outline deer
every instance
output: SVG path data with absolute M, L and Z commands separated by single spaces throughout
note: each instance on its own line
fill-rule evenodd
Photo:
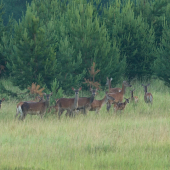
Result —
M 114 102 L 115 104 L 119 102 L 122 102 L 123 100 L 123 99 L 125 92 L 126 87 L 131 87 L 131 86 L 127 81 L 123 81 L 122 86 L 122 90 L 120 92 L 116 93 L 107 93 L 107 94 L 115 99 Z M 108 112 L 111 106 L 111 104 L 109 101 L 107 104 L 107 110 Z
M 133 91 L 134 93 L 135 89 L 131 90 L 130 89 L 131 95 L 131 96 L 130 100 L 136 103 L 139 101 L 138 97 L 137 96 L 133 96 Z
M 126 99 L 128 98 L 124 98 L 125 100 L 125 102 L 121 103 L 123 102 L 119 102 L 114 105 L 114 109 L 116 113 L 118 109 L 119 111 L 120 109 L 120 113 L 122 109 L 124 112 L 124 110 L 126 106 L 128 102 L 129 104 L 129 99 L 131 98 Z
M 143 88 L 144 86 L 144 91 L 145 95 L 144 93 L 144 99 L 145 103 L 151 103 L 152 105 L 153 101 L 153 95 L 152 94 L 147 92 L 147 86 L 151 85 L 150 84 L 150 83 L 146 85 L 145 85 L 142 84 Z
M 16 119 L 20 112 L 22 114 L 21 106 L 22 106 L 24 102 L 30 103 L 31 102 L 38 102 L 36 101 L 32 100 L 34 101 L 23 101 L 17 104 L 16 110 L 16 114 L 15 117 Z M 44 100 L 44 97 L 42 96 L 38 96 L 34 99 L 39 100 L 39 102 Z
M 0 110 L 1 108 L 1 104 L 5 99 L 6 98 L 2 98 L 0 101 Z
M 55 107 L 57 108 L 58 112 L 59 119 L 64 110 L 67 110 L 70 114 L 70 116 L 74 116 L 74 115 L 73 111 L 74 113 L 78 107 L 79 93 L 79 92 L 82 88 L 81 87 L 78 89 L 74 89 L 72 86 L 72 90 L 75 91 L 75 98 L 61 98 L 56 102 L 56 106 Z
M 83 111 L 82 112 L 85 116 L 90 109 L 91 107 L 91 105 L 93 102 L 98 89 L 92 89 L 90 88 L 91 93 L 92 93 L 91 97 L 83 97 L 79 98 L 78 102 L 78 106 L 77 110 Z
M 110 78 L 110 81 L 108 77 L 107 77 L 106 85 L 108 85 L 109 91 L 111 93 L 116 93 L 121 91 L 123 89 L 119 88 L 111 88 L 111 81 L 114 79 Z
M 43 118 L 44 114 L 45 116 L 46 110 L 49 106 L 50 96 L 52 95 L 52 91 L 50 94 L 42 93 L 46 96 L 46 100 L 45 101 L 35 102 L 24 102 L 21 106 L 21 117 L 20 115 L 19 119 L 24 120 L 27 114 L 34 115 L 40 115 L 41 118 Z
M 89 111 L 96 111 L 96 113 L 99 113 L 103 105 L 109 101 L 109 100 L 113 101 L 116 100 L 112 97 L 106 94 L 102 100 L 94 100 L 91 105 L 91 107 Z

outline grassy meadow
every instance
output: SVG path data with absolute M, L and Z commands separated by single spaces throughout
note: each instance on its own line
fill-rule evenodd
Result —
M 0 170 L 106 170 L 161 170 L 170 169 L 170 96 L 169 89 L 160 81 L 152 79 L 151 84 L 148 88 L 148 92 L 153 93 L 153 106 L 144 103 L 144 91 L 142 85 L 135 81 L 132 88 L 135 88 L 134 95 L 139 96 L 139 103 L 136 105 L 129 103 L 124 112 L 115 114 L 112 108 L 108 114 L 106 111 L 106 105 L 103 106 L 101 112 L 97 116 L 95 112 L 89 112 L 87 116 L 78 115 L 74 118 L 67 118 L 64 114 L 59 121 L 56 115 L 48 114 L 42 120 L 37 116 L 27 116 L 24 122 L 19 121 L 14 119 L 16 111 L 16 105 L 19 101 L 9 98 L 9 100 L 3 102 L 0 111 Z M 104 92 L 100 92 L 96 98 L 100 99 L 104 97 Z M 129 87 L 127 88 L 125 97 L 130 97 Z M 17 91 L 14 87 L 10 86 L 9 82 L 5 82 L 7 88 L 13 88 Z M 120 83 L 117 87 L 121 87 Z M 0 96 L 1 98 L 5 96 Z

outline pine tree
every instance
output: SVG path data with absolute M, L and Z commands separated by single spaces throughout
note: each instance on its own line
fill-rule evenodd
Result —
M 36 82 L 38 84 L 42 86 L 47 85 L 48 88 L 50 88 L 51 81 L 55 78 L 56 74 L 57 67 L 56 52 L 55 54 L 56 43 L 51 45 L 51 39 L 55 38 L 54 32 L 50 32 L 53 29 L 52 22 L 48 22 L 45 27 L 43 23 L 39 18 L 35 9 L 31 6 L 27 5 L 27 9 L 26 14 L 22 16 L 22 20 L 18 23 L 16 21 L 14 28 L 14 32 L 13 36 L 10 41 L 11 41 L 11 46 L 9 46 L 10 50 L 11 50 L 11 54 L 8 58 L 8 63 L 7 67 L 11 72 L 12 82 L 16 85 L 23 89 L 28 87 L 32 82 Z
M 155 45 L 154 32 L 153 28 L 150 28 L 149 26 L 144 20 L 140 14 L 136 19 L 135 17 L 131 1 L 130 3 L 130 0 L 122 7 L 120 2 L 118 1 L 115 2 L 114 5 L 105 10 L 104 15 L 105 20 L 109 33 L 110 37 L 114 44 L 115 40 L 118 44 L 122 59 L 125 55 L 126 56 L 126 60 L 127 66 L 125 75 L 130 79 L 136 78 L 136 77 L 141 79 L 142 78 L 147 76 L 151 76 L 152 74 L 151 66 L 154 60 L 153 52 L 153 48 Z
M 5 26 L 3 22 L 3 16 L 5 13 L 4 9 L 4 5 L 1 1 L 0 8 L 0 77 L 4 75 L 6 73 L 7 75 L 8 71 L 6 67 L 7 59 L 5 49 L 4 50 L 5 43 L 9 43 L 9 38 L 12 31 L 12 24 L 13 20 L 11 16 L 11 18 L 9 18 L 8 24 Z
M 85 78 L 88 79 L 90 78 L 88 74 L 88 69 L 94 61 L 96 64 L 96 68 L 100 70 L 100 73 L 96 77 L 96 81 L 100 82 L 104 86 L 107 76 L 115 77 L 113 81 L 117 82 L 119 78 L 123 75 L 125 66 L 125 60 L 121 61 L 119 57 L 120 57 L 119 51 L 117 47 L 116 43 L 112 44 L 111 43 L 108 36 L 106 27 L 104 22 L 101 21 L 98 16 L 96 11 L 97 11 L 96 7 L 91 3 L 83 2 L 78 2 L 74 3 L 70 3 L 67 11 L 64 16 L 63 21 L 65 27 L 67 32 L 66 33 L 68 36 L 68 40 L 73 47 L 74 51 L 73 56 L 78 56 L 76 55 L 81 54 L 82 62 L 81 64 L 77 65 L 77 73 L 82 73 L 82 69 L 86 71 Z
M 161 41 L 160 46 L 155 52 L 156 59 L 154 63 L 153 69 L 155 73 L 158 78 L 164 81 L 167 86 L 170 86 L 170 55 L 170 26 L 168 26 L 167 22 L 164 22 L 163 29 L 163 35 Z

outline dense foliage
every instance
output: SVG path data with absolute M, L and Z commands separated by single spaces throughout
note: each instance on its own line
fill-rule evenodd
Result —
M 50 90 L 54 89 L 54 84 L 57 84 L 56 92 L 61 86 L 64 91 L 69 91 L 72 86 L 76 87 L 82 86 L 85 78 L 90 79 L 88 70 L 94 61 L 96 64 L 96 69 L 100 69 L 100 73 L 96 76 L 95 81 L 98 81 L 104 87 L 107 77 L 113 77 L 113 84 L 117 84 L 123 78 L 131 80 L 135 78 L 143 79 L 144 78 L 150 78 L 155 75 L 164 80 L 168 85 L 170 73 L 168 72 L 169 54 L 169 44 L 170 2 L 167 0 L 124 0 L 120 1 L 114 0 L 107 3 L 109 1 L 95 0 L 63 0 L 34 0 L 25 2 L 15 1 L 11 4 L 9 0 L 5 2 L 5 8 L 1 4 L 0 11 L 0 57 L 0 65 L 7 72 L 6 76 L 10 75 L 13 83 L 23 89 L 27 87 L 34 82 L 46 87 Z M 14 16 L 15 22 L 11 19 L 7 21 L 7 17 L 12 15 L 9 11 L 12 5 L 15 10 Z M 163 75 L 162 64 L 165 73 L 166 70 L 166 77 Z M 21 8 L 23 12 L 21 17 L 21 10 Z M 2 13 L 5 9 L 6 13 Z

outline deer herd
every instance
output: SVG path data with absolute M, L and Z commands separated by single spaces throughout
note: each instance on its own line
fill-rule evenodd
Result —
M 79 97 L 79 92 L 83 88 L 76 89 L 72 88 L 72 89 L 75 93 L 75 97 L 73 98 L 64 98 L 56 99 L 56 102 L 54 106 L 49 107 L 50 97 L 53 93 L 47 94 L 45 92 L 43 97 L 38 97 L 39 102 L 35 101 L 24 101 L 17 104 L 15 119 L 19 114 L 19 120 L 24 120 L 27 114 L 34 115 L 40 115 L 41 118 L 45 115 L 46 111 L 51 112 L 49 111 L 54 110 L 58 116 L 60 119 L 60 117 L 64 111 L 66 111 L 66 115 L 72 117 L 74 117 L 77 112 L 79 112 L 85 115 L 90 111 L 94 111 L 98 114 L 105 103 L 107 106 L 107 111 L 109 111 L 111 107 L 112 103 L 115 111 L 116 112 L 119 110 L 124 110 L 126 106 L 129 102 L 130 101 L 136 104 L 137 104 L 139 100 L 138 97 L 133 94 L 135 90 L 136 89 L 130 90 L 131 94 L 131 98 L 124 98 L 124 95 L 127 87 L 131 87 L 133 85 L 130 85 L 127 81 L 123 81 L 122 86 L 122 88 L 111 88 L 111 84 L 112 78 L 111 79 L 107 78 L 106 86 L 107 84 L 108 86 L 108 92 L 106 92 L 104 98 L 100 100 L 95 100 L 96 92 L 97 94 L 98 89 L 91 89 L 90 87 L 91 96 L 89 97 Z M 152 104 L 153 102 L 153 98 L 152 94 L 147 92 L 147 88 L 150 84 L 145 85 L 141 84 L 144 88 L 144 102 Z M 1 103 L 6 99 L 4 98 L 0 100 L 0 109 L 1 107 Z M 45 101 L 44 97 L 45 95 L 46 99 Z M 124 103 L 123 99 L 125 99 Z

